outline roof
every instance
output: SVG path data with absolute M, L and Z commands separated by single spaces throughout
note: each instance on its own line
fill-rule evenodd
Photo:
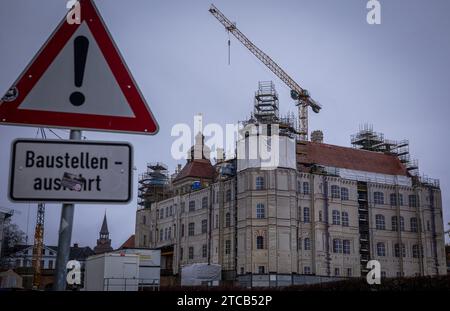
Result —
M 107 234 L 105 235 L 109 234 L 107 222 L 106 215 L 106 211 L 104 217 L 100 232 L 100 234 Z
M 94 251 L 89 247 L 88 246 L 84 247 L 72 246 L 70 249 L 69 259 L 73 259 L 82 260 L 94 254 Z M 13 255 L 26 249 L 32 249 L 34 245 L 17 245 L 15 246 L 9 250 L 8 254 L 5 255 L 13 257 L 15 256 Z M 55 246 L 44 245 L 44 248 L 47 248 L 52 250 L 56 252 L 57 254 L 58 248 L 59 247 Z
M 297 144 L 297 162 L 307 166 L 315 164 L 340 168 L 384 174 L 391 175 L 400 175 L 409 176 L 405 167 L 395 155 L 369 151 L 346 147 L 313 142 L 302 142 Z
M 205 159 L 196 159 L 186 163 L 186 164 L 183 168 L 178 174 L 174 180 L 174 182 L 189 177 L 205 179 L 213 179 L 215 172 L 215 170 L 210 161 Z
M 120 247 L 119 249 L 135 248 L 135 235 L 131 235 Z

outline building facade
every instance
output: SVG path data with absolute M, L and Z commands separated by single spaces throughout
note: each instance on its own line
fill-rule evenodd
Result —
M 252 136 L 260 137 L 268 131 L 262 118 L 253 118 L 246 123 L 256 126 L 256 130 L 247 132 L 237 143 L 238 160 L 218 161 L 213 166 L 207 156 L 191 157 L 196 150 L 203 150 L 203 140 L 198 136 L 185 166 L 170 178 L 159 171 L 157 181 L 148 178 L 154 171 L 141 178 L 140 190 L 141 204 L 137 210 L 135 242 L 137 247 L 161 248 L 162 266 L 168 274 L 179 275 L 182 266 L 194 263 L 214 263 L 222 266 L 223 278 L 243 285 L 298 284 L 321 278 L 356 277 L 366 276 L 368 260 L 376 259 L 381 263 L 381 277 L 390 277 L 446 274 L 441 192 L 437 181 L 421 178 L 411 173 L 414 168 L 400 156 L 404 153 L 385 150 L 369 151 L 367 146 L 360 149 L 323 144 L 322 138 L 311 141 L 297 141 L 292 133 L 282 131 L 286 126 L 276 114 L 279 137 L 279 152 L 276 166 L 267 169 L 261 158 L 251 159 L 239 151 L 250 149 Z M 156 200 L 152 200 L 157 192 L 161 195 Z

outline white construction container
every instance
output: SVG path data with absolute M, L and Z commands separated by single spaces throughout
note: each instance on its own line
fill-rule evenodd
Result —
M 144 249 L 130 248 L 128 249 L 123 249 L 115 251 L 115 253 L 130 254 L 134 254 L 139 256 L 139 287 L 141 288 L 150 286 L 151 287 L 159 287 L 160 282 L 161 262 L 161 251 L 158 249 Z
M 139 255 L 134 254 L 116 253 L 106 253 L 89 257 L 86 259 L 85 268 L 85 280 L 84 282 L 86 291 L 137 291 L 139 286 Z
M 182 267 L 181 274 L 181 286 L 197 286 L 204 285 L 215 286 L 219 285 L 221 278 L 221 266 L 217 264 L 195 263 L 196 264 L 187 265 Z

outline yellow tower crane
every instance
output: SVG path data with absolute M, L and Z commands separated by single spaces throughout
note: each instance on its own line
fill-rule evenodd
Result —
M 209 11 L 225 28 L 230 33 L 231 33 L 265 65 L 291 89 L 291 97 L 295 100 L 298 107 L 300 130 L 300 140 L 308 140 L 308 106 L 310 106 L 315 113 L 319 112 L 321 108 L 320 104 L 311 98 L 308 91 L 299 86 L 292 78 L 265 53 L 256 46 L 236 27 L 235 23 L 233 23 L 217 9 L 217 7 L 212 4 Z

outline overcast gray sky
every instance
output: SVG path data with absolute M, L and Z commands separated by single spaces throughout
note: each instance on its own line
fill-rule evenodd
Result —
M 257 45 L 268 54 L 324 106 L 319 115 L 310 113 L 310 130 L 322 129 L 327 143 L 350 146 L 350 137 L 362 123 L 372 123 L 375 129 L 391 139 L 409 139 L 412 157 L 419 159 L 420 172 L 441 180 L 445 222 L 450 222 L 450 182 L 449 149 L 450 81 L 450 0 L 382 0 L 382 25 L 368 25 L 366 21 L 366 0 L 215 0 L 216 6 L 227 16 Z M 148 161 L 163 161 L 173 170 L 177 162 L 171 158 L 170 148 L 174 139 L 170 135 L 172 125 L 182 122 L 192 125 L 194 113 L 203 112 L 204 122 L 233 123 L 250 115 L 254 95 L 259 80 L 274 80 L 279 93 L 281 113 L 296 110 L 289 94 L 289 89 L 236 40 L 232 39 L 230 67 L 227 62 L 227 35 L 222 26 L 208 11 L 211 0 L 182 1 L 168 0 L 95 0 L 97 5 L 115 41 L 160 125 L 160 132 L 155 137 L 94 132 L 83 132 L 89 140 L 129 140 L 135 148 L 135 164 L 138 173 L 144 171 Z M 0 93 L 5 93 L 49 36 L 66 12 L 64 0 L 1 0 L 0 5 Z M 135 186 L 134 200 L 129 205 L 76 205 L 72 242 L 94 247 L 106 208 L 113 246 L 118 247 L 134 232 L 137 191 Z M 7 190 L 11 142 L 16 138 L 35 138 L 36 128 L 0 126 L 0 206 L 14 208 L 22 213 L 13 218 L 29 235 L 32 244 L 36 210 L 35 204 L 11 204 L 7 198 Z M 45 243 L 56 245 L 61 205 L 48 204 L 46 210 Z M 68 132 L 57 130 L 58 134 L 67 137 Z

